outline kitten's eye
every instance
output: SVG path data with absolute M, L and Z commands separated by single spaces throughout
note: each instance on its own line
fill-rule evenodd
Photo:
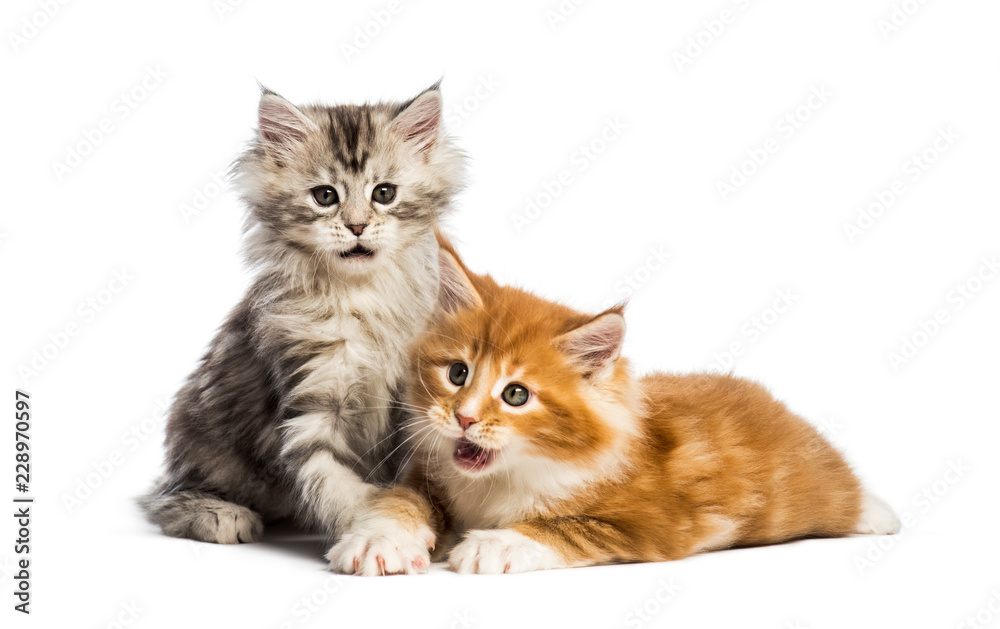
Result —
M 468 374 L 468 368 L 463 362 L 455 362 L 450 366 L 448 374 L 449 379 L 455 386 L 462 386 L 466 381 Z
M 502 399 L 509 405 L 514 407 L 523 406 L 530 399 L 530 393 L 524 386 L 513 383 L 506 386 L 501 395 Z
M 396 195 L 396 185 L 384 183 L 376 186 L 373 191 L 372 196 L 372 200 L 380 204 L 386 205 L 392 202 Z
M 312 189 L 312 193 L 315 200 L 319 205 L 326 207 L 335 204 L 340 200 L 337 192 L 332 186 L 319 186 Z

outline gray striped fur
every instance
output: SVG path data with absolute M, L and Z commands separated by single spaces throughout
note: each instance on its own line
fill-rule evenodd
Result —
M 424 328 L 438 291 L 438 252 L 433 226 L 461 185 L 464 159 L 440 130 L 441 98 L 436 85 L 407 103 L 296 107 L 266 89 L 261 96 L 258 135 L 234 165 L 233 178 L 247 207 L 245 255 L 257 275 L 247 293 L 221 327 L 197 369 L 175 397 L 166 431 L 166 472 L 151 493 L 139 500 L 149 518 L 170 535 L 224 544 L 259 540 L 265 521 L 289 518 L 334 537 L 377 485 L 392 482 L 403 453 L 397 429 L 406 417 L 398 398 L 407 371 L 409 345 Z M 330 184 L 339 192 L 340 203 L 325 209 L 312 198 L 311 188 Z M 382 182 L 397 185 L 396 200 L 382 207 L 371 200 L 371 188 Z M 343 259 L 340 254 L 359 244 L 376 252 L 371 259 Z M 358 237 L 346 225 L 367 225 Z

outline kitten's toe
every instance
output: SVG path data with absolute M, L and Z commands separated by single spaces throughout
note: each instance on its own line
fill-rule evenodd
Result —
M 197 539 L 224 544 L 246 543 L 259 541 L 263 533 L 263 523 L 259 515 L 253 511 L 243 506 L 232 504 L 223 504 L 193 515 L 191 529 Z
M 418 574 L 427 572 L 430 563 L 429 548 L 434 542 L 434 535 L 427 526 L 412 532 L 391 520 L 378 520 L 359 526 L 343 536 L 327 555 L 332 570 L 346 574 L 355 574 L 361 576 L 382 576 L 394 574 Z
M 563 567 L 564 563 L 552 549 L 518 532 L 508 529 L 470 531 L 464 540 L 453 549 L 449 556 L 449 563 L 454 571 L 465 574 L 496 574 L 525 572 L 559 567 Z
M 429 562 L 427 549 L 418 545 L 382 536 L 370 540 L 370 544 L 367 554 L 361 562 L 361 576 L 382 576 L 396 574 L 415 574 L 426 571 L 426 567 Z
M 326 558 L 330 563 L 330 570 L 344 574 L 356 574 L 360 569 L 360 561 L 366 551 L 368 540 L 364 535 L 346 534 L 327 552 Z

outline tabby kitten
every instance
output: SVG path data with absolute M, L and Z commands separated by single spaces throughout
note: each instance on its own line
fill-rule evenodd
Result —
M 431 548 L 449 545 L 448 536 L 463 536 L 448 558 L 453 569 L 462 573 L 504 573 L 608 563 L 674 560 L 706 550 L 781 542 L 799 537 L 898 532 L 899 520 L 885 503 L 865 491 L 841 455 L 809 425 L 757 384 L 731 376 L 654 374 L 635 380 L 620 352 L 626 326 L 619 308 L 589 316 L 471 273 L 450 253 L 442 251 L 440 315 L 420 342 L 408 399 L 422 414 L 412 423 L 413 459 L 401 486 L 382 491 L 327 555 L 335 571 L 365 575 L 424 572 L 428 568 Z
M 393 480 L 398 461 L 396 431 L 404 415 L 398 398 L 408 371 L 410 346 L 426 325 L 438 295 L 438 251 L 434 222 L 448 207 L 462 180 L 463 158 L 441 130 L 442 97 L 436 85 L 406 103 L 297 107 L 266 89 L 259 102 L 259 130 L 249 149 L 234 164 L 235 179 L 247 208 L 246 259 L 258 273 L 246 295 L 219 330 L 203 360 L 176 397 L 168 420 L 166 473 L 155 489 L 140 501 L 150 519 L 169 535 L 219 543 L 253 542 L 261 538 L 263 521 L 290 517 L 331 536 L 346 525 L 378 485 Z

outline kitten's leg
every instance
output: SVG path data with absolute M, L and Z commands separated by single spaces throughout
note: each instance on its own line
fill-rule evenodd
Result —
M 156 492 L 142 498 L 140 502 L 151 522 L 160 526 L 166 535 L 207 542 L 229 544 L 259 541 L 263 533 L 263 522 L 257 513 L 248 508 L 200 491 L 190 490 L 181 490 L 167 493 Z
M 340 462 L 328 448 L 319 447 L 304 456 L 295 473 L 303 510 L 302 515 L 316 528 L 333 537 L 344 531 L 374 496 L 377 492 L 377 487 L 366 483 L 349 467 Z
M 568 516 L 548 519 L 540 519 L 523 522 L 506 529 L 482 530 L 471 530 L 449 555 L 449 563 L 454 570 L 460 573 L 496 574 L 591 565 L 609 562 L 635 560 L 635 551 L 628 542 L 628 537 L 612 524 L 584 516 Z
M 365 511 L 356 518 L 350 527 L 327 555 L 333 570 L 347 574 L 357 574 L 363 576 L 375 576 L 393 574 L 413 574 L 426 572 L 430 563 L 430 551 L 435 545 L 436 535 L 432 527 L 434 523 L 433 511 L 426 497 L 414 490 L 402 486 L 382 491 Z
M 416 570 L 414 563 L 428 565 L 427 548 L 435 542 L 435 536 L 426 525 L 417 525 L 418 521 L 429 521 L 430 508 L 415 490 L 401 500 L 396 493 L 388 492 L 368 483 L 352 467 L 341 462 L 355 458 L 341 438 L 330 431 L 331 417 L 327 412 L 311 412 L 286 422 L 282 455 L 298 486 L 302 509 L 301 516 L 310 524 L 342 542 L 326 556 L 335 563 L 334 569 L 371 575 Z M 390 541 L 399 541 L 408 555 L 388 557 Z M 373 511 L 375 498 L 383 498 L 384 513 Z M 365 542 L 376 538 L 382 543 L 372 551 Z M 409 527 L 399 527 L 397 520 L 414 523 Z M 355 567 L 353 556 L 364 555 Z M 349 554 L 352 558 L 346 563 L 339 559 Z
M 891 507 L 883 500 L 865 490 L 862 497 L 862 508 L 855 533 L 865 534 L 895 534 L 900 531 L 901 525 L 899 518 Z

